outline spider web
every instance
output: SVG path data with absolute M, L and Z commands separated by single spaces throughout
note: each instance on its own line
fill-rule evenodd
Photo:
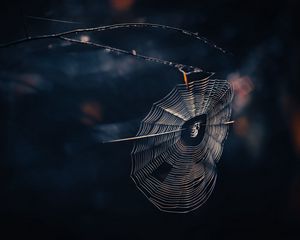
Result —
M 232 101 L 233 93 L 231 86 L 226 80 L 208 79 L 216 73 L 205 71 L 201 68 L 139 54 L 134 50 L 130 51 L 71 37 L 80 33 L 97 32 L 122 28 L 158 28 L 164 30 L 170 30 L 194 38 L 223 53 L 228 52 L 213 43 L 193 32 L 178 28 L 159 24 L 147 23 L 125 23 L 98 27 L 78 29 L 52 34 L 30 36 L 0 45 L 0 49 L 35 40 L 55 38 L 69 42 L 104 49 L 108 52 L 132 56 L 136 58 L 169 66 L 177 69 L 184 74 L 184 84 L 177 85 L 163 100 L 154 103 L 149 113 L 142 121 L 136 137 L 112 140 L 103 142 L 115 142 L 136 140 L 132 152 L 132 162 L 131 177 L 138 187 L 153 204 L 163 211 L 174 212 L 188 212 L 201 206 L 209 197 L 214 187 L 216 180 L 216 164 L 221 155 L 224 141 L 227 135 L 228 127 L 231 113 L 230 102 Z M 188 82 L 187 74 L 200 72 L 209 74 L 209 78 Z M 37 19 L 50 20 L 45 18 L 33 17 Z M 51 21 L 67 22 L 55 19 Z
M 220 158 L 222 152 L 224 140 L 226 139 L 230 121 L 231 111 L 230 103 L 233 97 L 233 91 L 231 86 L 226 80 L 208 79 L 203 79 L 188 83 L 188 85 L 182 84 L 177 85 L 168 95 L 158 102 L 154 103 L 149 113 L 142 121 L 137 136 L 151 136 L 135 142 L 132 152 L 132 162 L 131 177 L 137 186 L 151 202 L 161 210 L 169 212 L 189 212 L 201 206 L 208 198 L 212 192 L 216 181 L 216 164 Z M 203 132 L 196 145 L 192 145 L 183 140 L 183 133 L 191 129 L 185 125 L 194 121 L 198 124 L 197 120 L 200 116 L 206 120 L 200 124 L 200 128 Z

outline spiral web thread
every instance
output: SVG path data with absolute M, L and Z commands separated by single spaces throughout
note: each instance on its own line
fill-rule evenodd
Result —
M 230 104 L 233 97 L 233 91 L 231 85 L 226 80 L 208 79 L 203 79 L 188 83 L 188 85 L 182 84 L 177 85 L 168 95 L 158 102 L 154 103 L 149 113 L 142 121 L 137 136 L 144 136 L 151 135 L 154 137 L 143 138 L 135 142 L 131 155 L 132 161 L 131 177 L 137 186 L 148 199 L 157 207 L 162 211 L 184 213 L 194 210 L 203 205 L 212 192 L 216 181 L 216 164 L 220 158 L 229 127 L 227 123 L 230 123 L 231 109 Z M 206 116 L 205 132 L 202 140 L 197 146 L 189 146 L 182 139 L 181 133 L 183 125 L 187 121 L 203 114 Z

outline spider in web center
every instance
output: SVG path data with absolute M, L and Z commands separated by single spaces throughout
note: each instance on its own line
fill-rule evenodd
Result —
M 197 137 L 197 135 L 198 135 L 201 124 L 201 122 L 196 122 L 196 124 L 195 122 L 193 126 L 192 124 L 190 136 L 193 138 Z
M 181 138 L 184 144 L 188 146 L 196 146 L 200 144 L 204 137 L 205 133 L 207 116 L 206 114 L 201 114 L 203 115 L 197 116 L 187 121 L 183 124 L 182 129 L 184 129 L 181 134 Z

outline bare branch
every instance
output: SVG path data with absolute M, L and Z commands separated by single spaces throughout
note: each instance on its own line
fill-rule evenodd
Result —
M 136 51 L 129 51 L 112 47 L 107 45 L 104 45 L 92 42 L 77 40 L 78 39 L 69 38 L 61 36 L 60 39 L 70 42 L 78 44 L 86 45 L 99 48 L 105 49 L 105 51 L 120 54 L 132 56 L 136 58 L 151 62 L 153 62 L 173 67 L 180 70 L 182 69 L 186 69 L 190 71 L 197 72 L 201 72 L 206 73 L 211 75 L 215 74 L 213 72 L 209 72 L 205 71 L 199 67 L 196 67 L 179 63 L 173 62 L 167 60 L 163 60 L 158 58 L 152 57 L 147 56 L 136 53 Z
M 217 49 L 223 53 L 230 53 L 205 38 L 200 36 L 196 33 L 179 28 L 159 24 L 147 23 L 123 23 L 121 24 L 117 24 L 97 27 L 77 29 L 72 30 L 59 33 L 50 34 L 35 36 L 31 36 L 3 44 L 0 44 L 0 48 L 5 48 L 27 42 L 38 40 L 55 38 L 59 38 L 63 40 L 75 43 L 83 44 L 105 49 L 112 52 L 123 54 L 130 55 L 137 58 L 162 64 L 177 68 L 185 71 L 198 72 L 202 72 L 210 74 L 214 74 L 213 72 L 209 72 L 205 71 L 199 67 L 190 66 L 182 64 L 164 60 L 157 58 L 138 54 L 134 51 L 128 51 L 100 44 L 90 42 L 86 42 L 80 41 L 72 38 L 66 37 L 72 34 L 77 34 L 89 32 L 98 32 L 102 31 L 118 29 L 123 28 L 156 28 L 166 30 L 171 30 L 183 34 L 201 41 L 206 44 L 213 48 Z
M 185 30 L 180 28 L 168 26 L 167 25 L 148 23 L 124 23 L 120 24 L 116 24 L 104 26 L 88 28 L 80 29 L 76 29 L 64 32 L 53 34 L 44 35 L 32 37 L 25 38 L 10 42 L 5 44 L 0 44 L 0 48 L 2 48 L 18 44 L 29 41 L 41 39 L 51 38 L 70 35 L 71 34 L 76 34 L 86 32 L 104 31 L 122 28 L 157 28 L 167 30 L 171 30 L 188 36 L 199 40 L 212 47 L 224 53 L 229 53 L 229 52 L 218 46 L 214 43 L 205 38 L 198 35 L 198 33 L 193 32 Z

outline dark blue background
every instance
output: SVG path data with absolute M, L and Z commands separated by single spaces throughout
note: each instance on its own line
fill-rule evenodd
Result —
M 35 239 L 253 239 L 297 239 L 300 220 L 300 185 L 299 158 L 300 154 L 299 61 L 299 39 L 296 32 L 299 28 L 298 4 L 296 0 L 276 1 L 239 1 L 235 0 L 213 1 L 126 1 L 125 7 L 117 5 L 117 0 L 51 1 L 2 2 L 0 10 L 1 43 L 24 37 L 26 34 L 35 35 L 58 32 L 81 27 L 97 26 L 123 22 L 152 22 L 188 29 L 208 38 L 233 53 L 224 55 L 202 43 L 171 32 L 152 29 L 118 30 L 88 35 L 92 41 L 130 50 L 134 49 L 139 53 L 202 67 L 207 70 L 217 72 L 217 77 L 249 83 L 252 87 L 245 94 L 237 92 L 233 118 L 238 122 L 231 128 L 218 169 L 218 178 L 216 188 L 207 203 L 197 210 L 188 214 L 171 214 L 160 212 L 139 192 L 130 178 L 130 161 L 131 143 L 102 144 L 100 141 L 135 135 L 140 121 L 150 109 L 152 104 L 167 94 L 175 84 L 182 83 L 182 76 L 176 69 L 135 59 L 129 56 L 112 55 L 98 49 L 73 45 L 54 39 L 32 42 L 0 50 L 0 130 L 1 134 L 0 171 L 0 239 L 30 238 Z M 69 24 L 29 19 L 28 15 L 80 22 Z

